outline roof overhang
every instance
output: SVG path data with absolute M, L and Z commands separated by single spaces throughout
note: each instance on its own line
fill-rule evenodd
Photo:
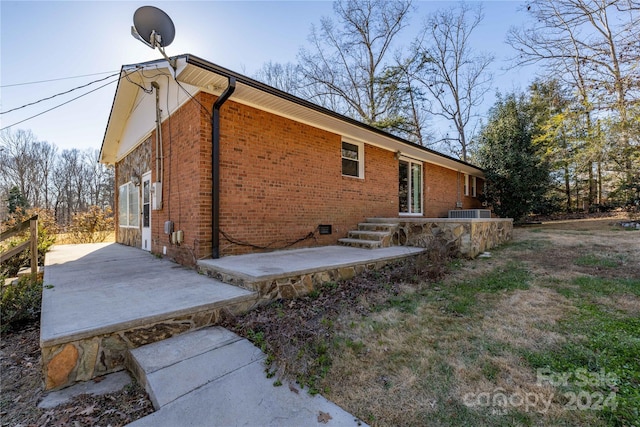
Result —
M 340 135 L 344 138 L 372 145 L 410 157 L 468 174 L 483 177 L 483 171 L 475 166 L 413 143 L 329 110 L 323 107 L 274 88 L 192 55 L 180 55 L 176 60 L 175 79 L 193 89 L 218 95 L 226 88 L 229 76 L 236 78 L 236 88 L 230 100 L 253 107 Z M 119 146 L 127 125 L 127 121 L 136 105 L 141 88 L 121 78 L 117 88 L 101 152 L 101 162 L 113 163 L 119 160 L 123 153 Z M 133 73 L 138 66 L 147 69 L 167 68 L 173 74 L 167 61 L 161 60 L 123 67 L 121 75 L 139 79 L 144 73 Z M 144 82 L 133 80 L 143 86 Z

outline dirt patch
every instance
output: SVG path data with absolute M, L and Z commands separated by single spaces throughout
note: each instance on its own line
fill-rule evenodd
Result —
M 39 345 L 39 329 L 37 325 L 30 325 L 18 332 L 3 334 L 0 345 L 0 370 L 2 389 L 0 400 L 0 425 L 5 426 L 115 426 L 123 426 L 154 411 L 144 389 L 134 384 L 117 393 L 113 393 L 100 396 L 86 395 L 78 396 L 68 403 L 46 410 L 36 407 L 43 396 L 43 391 L 40 350 Z
M 514 242 L 505 249 L 504 254 L 527 263 L 536 273 L 563 280 L 569 280 L 581 276 L 596 276 L 606 278 L 640 278 L 640 261 L 638 257 L 640 250 L 640 231 L 624 231 L 609 219 L 589 219 L 591 220 L 553 222 L 534 227 L 517 228 L 514 232 Z

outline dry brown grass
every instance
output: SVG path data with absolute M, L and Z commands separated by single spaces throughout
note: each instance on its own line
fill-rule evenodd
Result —
M 481 324 L 481 330 L 490 338 L 516 347 L 537 350 L 541 348 L 549 348 L 565 341 L 565 337 L 550 329 L 556 322 L 575 310 L 570 301 L 552 289 L 535 286 L 527 290 L 517 290 L 506 296 L 493 308 L 486 312 Z
M 304 301 L 256 312 L 241 323 L 265 332 L 265 341 L 278 343 L 275 360 L 295 374 L 298 362 L 287 356 L 299 354 L 296 330 L 301 329 L 323 338 L 307 340 L 302 348 L 306 349 L 320 341 L 327 344 L 330 361 L 326 375 L 314 378 L 313 387 L 350 412 L 375 426 L 418 425 L 490 426 L 535 425 L 606 425 L 597 412 L 568 411 L 559 390 L 547 384 L 537 384 L 537 373 L 524 354 L 556 352 L 567 344 L 583 340 L 583 334 L 562 332 L 565 321 L 579 311 L 572 293 L 580 290 L 574 279 L 585 277 L 612 278 L 639 277 L 640 233 L 614 231 L 609 218 L 564 227 L 557 224 L 515 230 L 513 243 L 493 251 L 492 258 L 456 261 L 451 264 L 452 270 L 440 283 L 405 281 L 423 270 L 417 265 L 357 277 L 354 282 L 332 285 L 331 290 L 312 301 Z M 538 401 L 527 409 L 509 407 L 503 412 L 467 401 L 466 397 L 489 392 L 509 396 L 535 396 Z M 596 294 L 599 304 L 634 315 L 640 311 L 640 299 L 632 295 Z M 313 365 L 313 357 L 320 358 L 316 353 L 305 365 Z
M 636 297 L 632 295 L 614 295 L 606 298 L 602 296 L 596 300 L 598 304 L 602 305 L 607 306 L 612 309 L 620 310 L 626 313 L 630 316 L 640 316 L 640 298 Z
M 331 370 L 324 383 L 330 390 L 331 399 L 343 407 L 351 408 L 368 422 L 392 425 L 420 424 L 422 413 L 434 410 L 442 397 L 441 390 L 425 386 L 433 370 L 438 368 L 438 350 L 433 344 L 457 341 L 454 333 L 441 326 L 447 323 L 439 311 L 427 306 L 422 306 L 416 316 L 408 316 L 396 310 L 384 310 L 359 321 L 345 332 L 354 342 L 365 342 L 363 349 L 348 349 L 335 359 Z
M 56 235 L 55 244 L 60 245 L 73 244 L 82 243 L 84 242 L 78 242 L 76 238 L 70 233 L 60 233 Z M 101 242 L 115 242 L 115 232 L 109 232 L 105 234 L 104 240 L 101 240 Z
M 596 412 L 567 411 L 557 389 L 547 384 L 538 385 L 536 373 L 520 355 L 521 351 L 552 351 L 572 338 L 558 332 L 557 324 L 577 311 L 572 301 L 557 292 L 554 285 L 561 283 L 568 288 L 574 278 L 598 273 L 600 277 L 640 277 L 635 261 L 640 253 L 639 233 L 614 231 L 611 219 L 576 222 L 516 230 L 513 244 L 495 252 L 492 258 L 461 262 L 459 268 L 448 276 L 442 287 L 450 283 L 470 281 L 506 264 L 509 259 L 524 262 L 534 278 L 528 289 L 478 296 L 476 313 L 470 317 L 452 315 L 442 309 L 442 299 L 435 294 L 424 298 L 414 313 L 404 313 L 394 309 L 383 310 L 364 318 L 342 317 L 342 335 L 364 344 L 361 351 L 346 350 L 335 359 L 331 371 L 323 383 L 330 391 L 328 397 L 373 425 L 467 425 L 463 414 L 459 422 L 452 418 L 443 407 L 461 402 L 470 393 L 474 395 L 488 391 L 501 392 L 508 396 L 536 396 L 538 400 L 524 416 L 532 418 L 537 425 L 604 425 Z M 635 315 L 640 312 L 640 298 L 615 295 L 610 298 L 602 297 L 600 302 Z M 518 425 L 518 419 L 484 413 L 482 408 L 474 408 L 479 410 L 467 420 L 476 425 Z M 610 269 L 576 264 L 576 260 L 585 253 L 595 251 L 601 257 L 620 261 L 618 266 Z

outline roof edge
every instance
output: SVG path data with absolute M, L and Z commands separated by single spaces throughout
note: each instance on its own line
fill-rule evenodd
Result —
M 367 124 L 286 92 L 201 58 L 192 54 L 186 53 L 170 57 L 170 59 L 178 60 L 182 59 L 187 63 L 217 74 L 234 77 L 236 81 L 250 87 L 320 113 L 361 128 L 369 132 L 375 133 L 400 143 L 461 165 L 484 173 L 483 169 L 475 165 L 421 145 L 414 143 L 385 131 Z M 130 68 L 143 68 L 168 62 L 165 58 L 145 62 L 123 65 L 120 72 L 120 76 L 112 104 L 100 151 L 100 162 L 103 158 L 104 147 L 112 117 L 119 87 L 124 73 Z
M 341 114 L 266 84 L 213 63 L 191 54 L 185 54 L 175 57 L 185 59 L 187 63 L 215 73 L 234 77 L 236 81 L 253 88 L 313 110 L 335 118 L 366 130 L 386 137 L 409 146 L 446 159 L 477 170 L 483 172 L 483 169 L 475 165 L 461 160 L 440 152 L 409 141 L 405 139 L 385 131 L 366 124 L 347 116 Z

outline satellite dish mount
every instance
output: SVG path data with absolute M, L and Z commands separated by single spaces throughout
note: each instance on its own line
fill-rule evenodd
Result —
M 137 9 L 134 14 L 133 19 L 134 24 L 131 28 L 131 33 L 133 37 L 139 40 L 152 49 L 158 48 L 163 57 L 168 61 L 174 70 L 176 69 L 176 61 L 167 56 L 164 48 L 173 42 L 175 35 L 175 28 L 171 19 L 164 11 L 152 6 L 144 6 Z

